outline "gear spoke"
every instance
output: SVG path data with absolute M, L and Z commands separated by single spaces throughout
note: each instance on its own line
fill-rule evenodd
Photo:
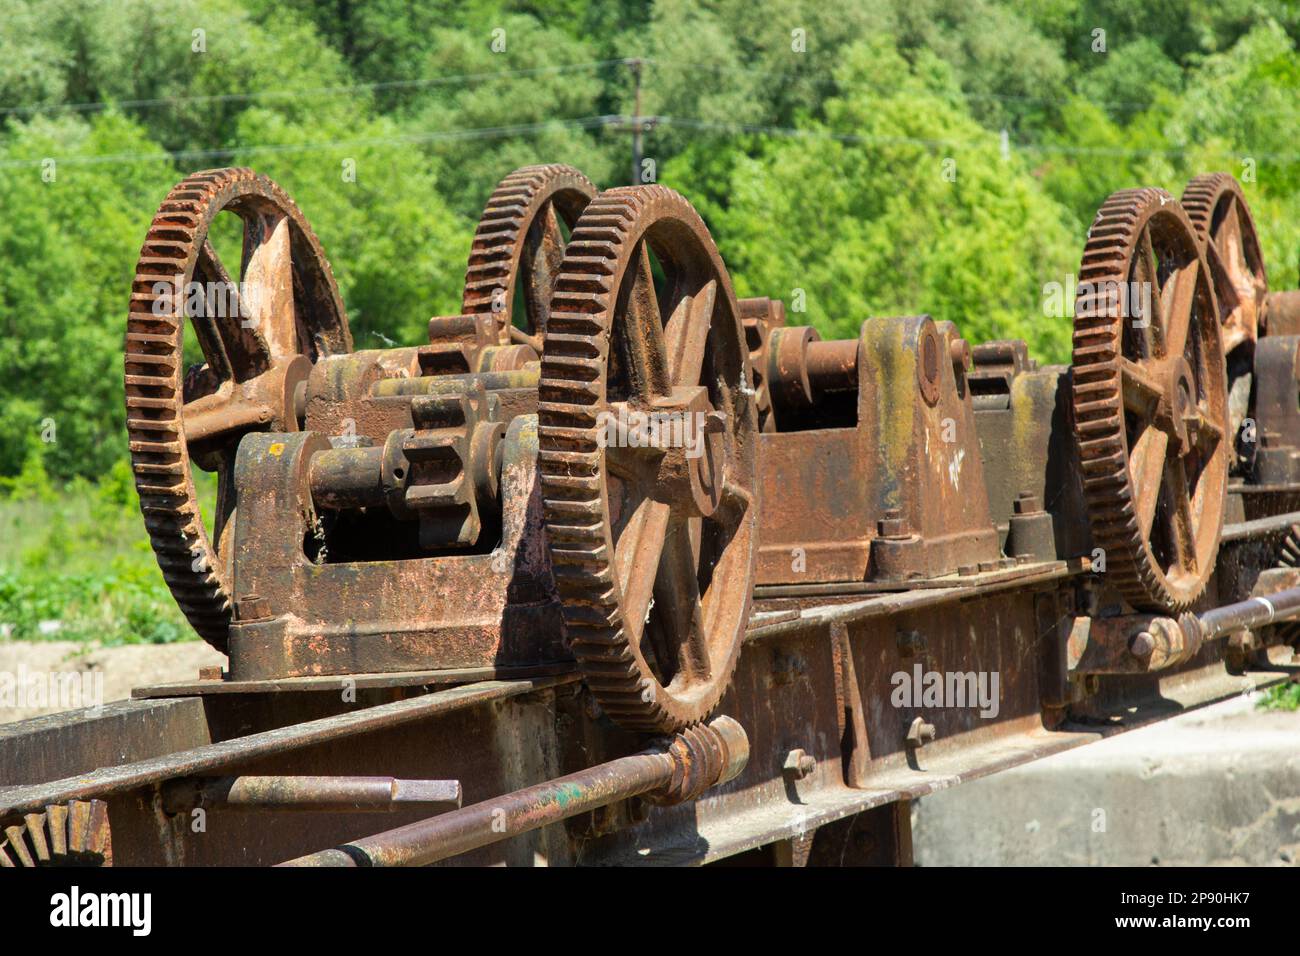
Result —
M 636 370 L 633 383 L 641 400 L 647 403 L 656 397 L 668 394 L 672 384 L 669 374 L 662 316 L 655 288 L 649 247 L 643 240 L 634 254 L 631 269 L 633 277 L 630 285 L 622 333 L 630 367 Z
M 644 629 L 669 526 L 670 506 L 649 498 L 643 498 L 616 545 L 616 563 L 625 606 L 625 624 L 633 640 L 639 640 Z
M 1139 358 L 1154 358 L 1163 354 L 1163 344 L 1165 337 L 1165 316 L 1162 304 L 1159 268 L 1149 230 L 1143 230 L 1139 239 L 1135 271 L 1139 285 L 1137 300 L 1139 308 L 1135 310 L 1131 288 L 1127 291 L 1129 321 L 1137 310 L 1142 315 L 1142 324 L 1136 327 L 1143 346 Z
M 656 606 L 660 611 L 659 618 L 667 633 L 667 644 L 675 651 L 677 668 L 690 680 L 707 680 L 711 672 L 708 642 L 703 618 L 704 613 L 697 572 L 698 547 L 697 540 L 687 520 L 677 519 L 668 529 L 654 586 Z
M 1166 480 L 1171 506 L 1167 513 L 1168 531 L 1174 555 L 1175 570 L 1193 575 L 1198 573 L 1196 550 L 1196 528 L 1186 474 L 1182 460 L 1177 458 L 1168 458 L 1166 462 Z
M 1207 453 L 1212 454 L 1224 437 L 1224 430 L 1212 420 L 1207 409 L 1202 405 L 1195 424 L 1193 444 L 1197 446 Z
M 554 204 L 548 202 L 528 229 L 522 261 L 524 299 L 528 314 L 528 327 L 534 330 L 532 340 L 537 342 L 538 352 L 544 334 L 549 301 L 563 258 L 565 244 Z
M 265 348 L 270 364 L 287 360 L 298 354 L 297 318 L 294 300 L 293 269 L 289 219 L 283 215 L 251 216 L 245 220 L 245 245 L 243 271 L 243 294 L 240 325 L 253 331 Z
M 706 341 L 710 330 L 717 289 L 716 281 L 710 281 L 696 294 L 683 296 L 675 308 L 665 328 L 665 339 L 671 382 L 679 386 L 699 384 Z
M 1168 447 L 1169 435 L 1159 427 L 1149 426 L 1144 430 L 1135 446 L 1130 462 L 1130 474 L 1136 493 L 1136 506 L 1138 521 L 1144 536 L 1149 536 L 1160 495 L 1160 488 Z
M 1151 372 L 1147 367 L 1132 359 L 1122 358 L 1120 362 L 1124 402 L 1126 409 L 1150 418 L 1153 408 L 1163 400 L 1166 391 L 1165 387 Z
M 1166 302 L 1164 325 L 1167 330 L 1166 339 L 1166 355 L 1173 357 L 1183 356 L 1187 346 L 1189 330 L 1195 319 L 1194 301 L 1197 294 L 1197 287 L 1200 276 L 1200 258 L 1196 257 L 1175 272 L 1168 282 L 1161 299 Z
M 1226 207 L 1215 237 L 1215 244 L 1222 250 L 1224 261 L 1234 267 L 1246 265 L 1243 247 L 1243 231 L 1238 201 L 1236 195 L 1230 195 L 1226 201 Z
M 227 340 L 229 336 L 223 329 L 218 310 L 212 308 L 205 289 L 214 288 L 219 295 L 224 293 L 235 306 L 229 321 L 237 324 L 240 311 L 237 289 L 212 245 L 205 239 L 196 264 L 196 280 L 205 284 L 203 307 L 190 316 L 199 345 L 213 373 L 223 381 L 234 379 L 234 369 Z M 178 290 L 187 312 L 189 299 L 183 290 Z

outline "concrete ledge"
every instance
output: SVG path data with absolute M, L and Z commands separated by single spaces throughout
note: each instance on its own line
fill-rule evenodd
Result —
M 1255 696 L 1242 697 L 922 798 L 913 804 L 914 855 L 918 865 L 1292 865 L 1300 859 L 1300 714 L 1258 711 Z

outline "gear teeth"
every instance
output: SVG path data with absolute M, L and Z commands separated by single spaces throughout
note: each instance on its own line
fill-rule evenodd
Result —
M 299 234 L 294 244 L 314 253 L 326 289 L 316 300 L 316 344 L 330 352 L 350 352 L 351 344 L 341 299 L 331 270 L 315 235 L 295 204 L 275 183 L 247 168 L 226 168 L 193 173 L 174 187 L 160 205 L 143 243 L 132 285 L 125 338 L 124 361 L 127 426 L 132 467 L 146 527 L 166 581 L 191 625 L 208 643 L 224 653 L 231 616 L 231 597 L 215 552 L 204 529 L 190 472 L 190 457 L 183 432 L 183 317 L 172 311 L 155 313 L 155 283 L 166 280 L 170 288 L 177 275 L 191 277 L 212 217 L 241 196 L 256 195 L 275 203 L 293 222 Z
M 1240 187 L 1234 177 L 1226 173 L 1212 173 L 1195 176 L 1188 184 L 1180 200 L 1190 219 L 1199 239 L 1203 241 L 1210 237 L 1214 212 L 1221 199 L 1227 194 L 1232 193 L 1245 202 Z
M 1264 262 L 1252 216 L 1240 183 L 1229 173 L 1213 173 L 1196 176 L 1188 184 L 1180 200 L 1196 233 L 1198 239 L 1202 242 L 1214 241 L 1214 214 L 1225 197 L 1234 197 L 1242 220 L 1243 239 L 1248 248 L 1244 250 L 1248 259 L 1253 259 L 1251 266 L 1258 270 L 1259 284 L 1259 308 L 1267 295 L 1267 278 Z
M 111 835 L 106 803 L 100 800 L 74 800 L 64 804 L 56 804 L 45 807 L 43 812 L 25 814 L 20 821 L 4 826 L 0 842 L 0 868 L 32 868 L 50 866 L 112 866 Z

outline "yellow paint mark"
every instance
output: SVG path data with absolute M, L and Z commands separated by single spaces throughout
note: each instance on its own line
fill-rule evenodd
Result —
M 268 450 L 271 455 L 275 457 L 280 457 L 285 449 L 284 443 L 277 442 L 270 445 Z

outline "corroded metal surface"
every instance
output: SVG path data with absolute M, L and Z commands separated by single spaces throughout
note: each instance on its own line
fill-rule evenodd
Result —
M 46 806 L 41 811 L 25 813 L 20 821 L 4 827 L 0 847 L 0 868 L 30 868 L 52 866 L 113 866 L 112 842 L 107 806 L 102 800 L 72 801 Z
M 292 866 L 424 866 L 497 841 L 498 832 L 521 834 L 625 800 L 644 795 L 654 801 L 669 805 L 695 800 L 713 786 L 726 783 L 738 776 L 748 760 L 749 744 L 742 726 L 726 716 L 687 728 L 672 739 L 642 753 L 618 759 L 437 818 L 352 842 L 344 846 L 288 862 Z

